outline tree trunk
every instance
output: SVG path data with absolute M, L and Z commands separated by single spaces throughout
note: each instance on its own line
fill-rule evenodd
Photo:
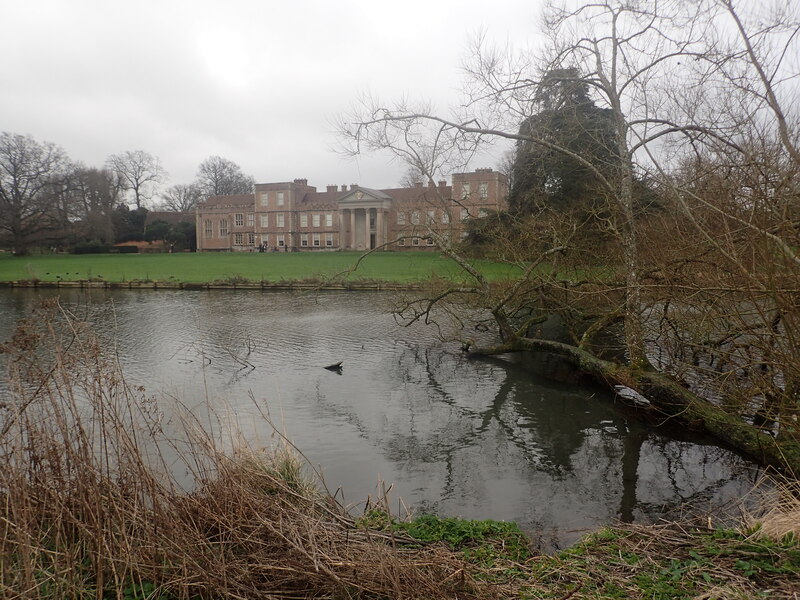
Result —
M 519 337 L 494 347 L 470 349 L 471 355 L 491 355 L 519 351 L 548 352 L 560 355 L 572 363 L 577 370 L 612 388 L 616 385 L 626 386 L 642 394 L 651 404 L 642 410 L 675 420 L 691 428 L 706 432 L 762 463 L 795 473 L 800 471 L 800 444 L 790 440 L 775 438 L 691 392 L 669 376 L 656 372 L 622 365 L 601 359 L 586 351 L 568 344 L 535 338 Z

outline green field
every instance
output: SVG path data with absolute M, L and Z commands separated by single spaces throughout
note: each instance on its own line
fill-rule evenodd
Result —
M 161 281 L 198 283 L 242 280 L 274 282 L 312 280 L 325 280 L 353 268 L 361 254 L 357 252 L 321 252 L 317 253 L 212 253 L 44 255 L 17 257 L 8 254 L 0 254 L 0 281 L 75 281 L 86 280 L 116 282 L 145 281 Z M 343 276 L 350 281 L 360 280 L 404 283 L 421 282 L 436 277 L 461 280 L 463 273 L 455 263 L 437 253 L 425 252 L 384 252 L 368 255 L 356 270 Z M 473 262 L 491 281 L 512 277 L 520 271 L 513 266 L 477 260 Z

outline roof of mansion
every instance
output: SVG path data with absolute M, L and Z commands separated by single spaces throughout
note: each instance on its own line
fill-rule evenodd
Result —
M 349 190 L 335 191 L 330 188 L 326 191 L 320 191 L 297 189 L 297 198 L 294 205 L 294 210 L 334 210 L 338 208 L 339 202 L 359 192 L 380 200 L 394 200 L 404 204 L 417 202 L 429 198 L 429 192 L 442 194 L 445 198 L 449 198 L 452 190 L 451 186 L 420 186 L 384 189 L 380 190 L 353 185 Z M 206 209 L 221 208 L 240 208 L 253 207 L 255 200 L 255 194 L 241 194 L 224 196 L 212 196 L 200 204 Z
M 210 196 L 203 204 L 206 208 L 221 207 L 237 207 L 252 206 L 254 199 L 254 194 L 242 194 L 240 195 Z

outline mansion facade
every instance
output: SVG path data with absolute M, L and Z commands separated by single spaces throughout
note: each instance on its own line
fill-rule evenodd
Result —
M 465 220 L 507 208 L 508 183 L 504 175 L 491 169 L 478 169 L 474 172 L 453 174 L 451 187 L 442 181 L 435 185 L 378 190 L 357 186 L 328 186 L 324 192 L 308 185 L 306 179 L 296 179 L 292 182 L 256 184 L 254 194 L 210 197 L 196 207 L 197 251 L 225 251 L 366 250 L 384 247 L 388 250 L 418 249 L 436 247 L 431 233 L 447 236 L 462 236 Z

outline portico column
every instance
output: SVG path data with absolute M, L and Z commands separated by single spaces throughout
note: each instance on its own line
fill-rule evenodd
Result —
M 195 207 L 196 229 L 196 248 L 197 252 L 202 251 L 205 234 L 205 229 L 201 227 L 201 216 L 200 212 L 199 207 Z
M 350 211 L 350 248 L 355 250 L 356 246 L 356 228 L 355 209 L 351 208 Z
M 343 242 L 344 238 L 344 211 L 345 210 L 341 209 L 337 211 L 338 219 L 338 233 L 339 231 L 338 239 L 338 245 L 340 250 L 344 248 Z
M 376 208 L 376 247 L 380 247 L 384 243 L 383 220 L 383 208 Z
M 370 249 L 370 244 L 371 218 L 371 208 L 365 208 L 365 236 L 364 241 L 365 249 L 368 250 Z

